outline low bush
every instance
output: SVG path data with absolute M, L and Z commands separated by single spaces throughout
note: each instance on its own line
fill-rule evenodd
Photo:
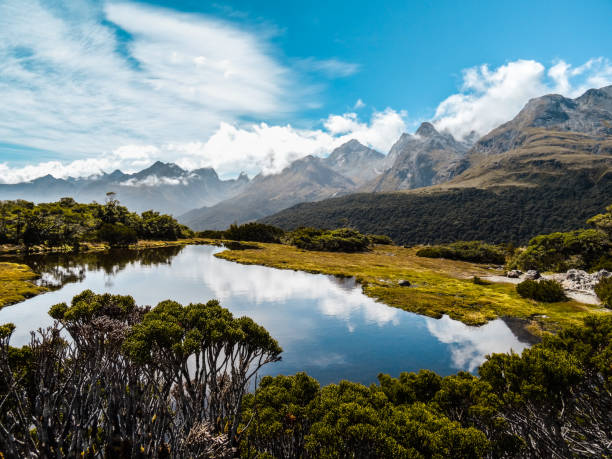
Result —
M 592 266 L 591 271 L 595 272 L 604 269 L 608 271 L 612 271 L 612 258 L 609 254 L 605 254 L 600 257 L 596 264 Z
M 223 243 L 224 246 L 230 250 L 241 250 L 256 249 L 260 249 L 260 247 L 256 245 L 250 244 L 245 244 L 241 242 L 237 241 L 231 241 L 231 240 Z
M 461 241 L 449 244 L 424 247 L 417 251 L 416 256 L 432 258 L 445 258 L 455 260 L 469 261 L 479 263 L 488 263 L 501 264 L 505 263 L 505 250 L 501 247 L 478 241 Z
M 348 228 L 341 228 L 336 230 L 328 231 L 312 228 L 301 228 L 291 233 L 286 241 L 290 244 L 305 250 L 309 250 L 339 252 L 361 252 L 367 250 L 371 242 L 368 236 L 362 234 L 355 230 Z
M 594 290 L 598 297 L 603 303 L 607 308 L 612 308 L 612 278 L 604 278 L 595 286 Z
M 200 231 L 195 233 L 195 236 L 199 238 L 218 239 L 223 239 L 224 237 L 224 231 L 218 230 L 203 230 L 205 231 Z
M 608 257 L 607 253 L 610 248 L 610 242 L 605 232 L 595 229 L 588 229 L 562 233 L 560 232 L 536 236 L 530 240 L 526 249 L 520 252 L 510 261 L 509 267 L 524 270 L 536 269 L 542 271 L 552 271 L 561 272 L 572 268 L 590 270 L 594 269 L 602 258 Z
M 477 276 L 475 276 L 472 278 L 472 282 L 477 285 L 491 285 L 491 282 L 485 280 Z
M 389 245 L 393 245 L 393 240 L 389 237 L 385 235 L 379 235 L 375 234 L 373 235 L 369 235 L 367 236 L 372 244 Z
M 538 281 L 527 279 L 516 286 L 517 293 L 524 298 L 533 299 L 537 301 L 548 302 L 559 302 L 567 300 L 567 298 L 560 283 L 553 280 L 544 280 Z
M 271 243 L 279 243 L 284 235 L 284 231 L 281 229 L 271 225 L 268 225 L 255 222 L 252 222 L 240 225 L 232 224 L 223 234 L 226 239 L 241 241 L 245 241 Z

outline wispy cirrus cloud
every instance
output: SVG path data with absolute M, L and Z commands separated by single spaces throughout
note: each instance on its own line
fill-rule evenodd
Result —
M 330 78 L 345 77 L 353 75 L 359 71 L 361 67 L 358 63 L 344 61 L 332 58 L 333 59 L 318 59 L 312 57 L 296 60 L 296 66 L 301 70 L 309 72 L 319 72 Z
M 256 34 L 236 25 L 205 16 L 180 13 L 135 3 L 104 3 L 76 0 L 60 7 L 53 3 L 34 0 L 4 0 L 0 5 L 0 141 L 75 155 L 108 151 L 134 142 L 157 144 L 206 138 L 218 127 L 220 121 L 235 122 L 245 117 L 280 117 L 294 110 L 297 101 L 292 95 L 293 71 L 273 57 L 265 34 Z

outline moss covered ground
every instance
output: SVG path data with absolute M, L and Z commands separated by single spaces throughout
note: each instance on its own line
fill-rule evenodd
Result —
M 390 306 L 437 318 L 445 314 L 470 325 L 481 325 L 495 318 L 506 316 L 522 318 L 531 321 L 529 329 L 533 332 L 555 329 L 559 326 L 579 322 L 586 314 L 605 312 L 603 308 L 571 301 L 559 303 L 543 303 L 521 298 L 516 292 L 514 285 L 502 283 L 478 284 L 473 282 L 473 277 L 501 274 L 499 270 L 483 265 L 453 260 L 424 258 L 416 256 L 417 248 L 380 245 L 366 253 L 338 253 L 307 251 L 286 245 L 258 243 L 258 249 L 240 250 L 227 250 L 216 254 L 220 258 L 245 264 L 251 264 L 355 278 L 360 283 L 365 294 Z M 398 285 L 399 280 L 408 280 L 411 285 L 407 287 Z
M 0 262 L 0 309 L 5 306 L 19 302 L 45 291 L 45 287 L 39 287 L 31 281 L 36 278 L 37 274 L 25 265 L 13 263 Z

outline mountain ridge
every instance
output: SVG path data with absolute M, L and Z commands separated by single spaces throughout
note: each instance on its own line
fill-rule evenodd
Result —
M 132 210 L 140 212 L 151 209 L 170 214 L 182 214 L 197 205 L 213 205 L 240 192 L 249 181 L 248 177 L 243 173 L 237 179 L 221 180 L 213 168 L 204 168 L 188 171 L 175 164 L 158 161 L 144 169 L 129 175 L 117 169 L 110 173 L 103 173 L 89 177 L 79 178 L 70 177 L 66 179 L 56 178 L 49 174 L 29 181 L 16 184 L 0 184 L 0 194 L 3 199 L 24 199 L 36 202 L 49 202 L 68 196 L 82 202 L 103 201 L 107 192 L 114 191 L 121 202 Z

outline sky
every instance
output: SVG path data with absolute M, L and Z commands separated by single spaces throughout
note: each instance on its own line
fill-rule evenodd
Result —
M 487 2 L 481 1 L 264 1 L 203 2 L 199 0 L 102 1 L 0 0 L 0 183 L 18 183 L 50 173 L 59 178 L 86 176 L 119 168 L 125 172 L 135 172 L 158 160 L 174 162 L 186 169 L 214 167 L 222 178 L 231 178 L 244 171 L 250 175 L 279 172 L 292 161 L 309 154 L 323 156 L 352 137 L 385 154 L 403 132 L 413 133 L 422 121 L 433 121 L 436 127 L 461 138 L 474 131 L 482 135 L 516 115 L 528 100 L 552 92 L 575 98 L 587 89 L 612 84 L 612 0 Z

